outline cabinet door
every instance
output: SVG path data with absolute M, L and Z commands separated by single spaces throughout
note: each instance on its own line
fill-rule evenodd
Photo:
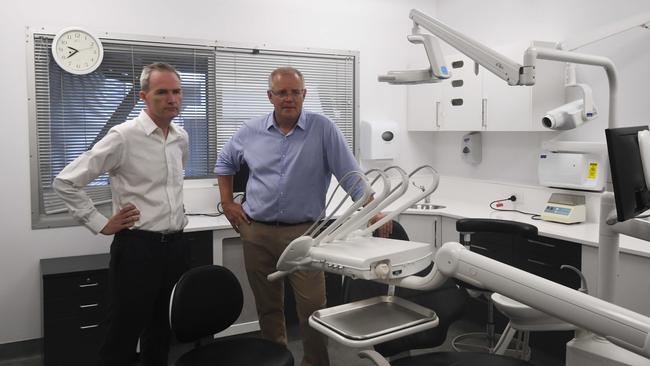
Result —
M 437 116 L 440 102 L 440 83 L 432 84 L 409 85 L 406 90 L 407 96 L 407 129 L 410 131 L 435 131 L 439 129 L 439 124 Z
M 439 241 L 440 229 L 440 216 L 426 215 L 417 215 L 403 214 L 399 216 L 399 222 L 404 228 L 411 241 L 426 243 L 430 243 L 433 249 Z
M 469 58 L 463 55 L 454 55 L 456 56 L 446 57 L 451 66 L 452 75 L 450 80 L 446 80 L 441 83 L 441 101 L 439 105 L 438 116 L 440 130 L 463 131 L 479 131 L 484 129 L 482 115 L 483 102 L 482 101 L 482 74 L 479 66 Z
M 531 88 L 524 86 L 510 86 L 503 80 L 485 69 L 481 68 L 483 75 L 483 89 L 484 107 L 483 109 L 486 129 L 490 131 L 529 131 L 531 128 Z
M 456 219 L 451 218 L 447 217 L 441 217 L 441 235 L 439 243 L 438 242 L 437 247 L 441 247 L 444 243 L 449 242 L 460 242 L 460 235 L 456 229 Z

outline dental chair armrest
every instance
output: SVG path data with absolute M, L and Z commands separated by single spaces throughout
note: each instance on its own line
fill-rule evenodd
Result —
M 390 364 L 382 355 L 377 352 L 373 350 L 365 350 L 359 352 L 358 355 L 361 358 L 369 359 L 374 365 L 379 366 L 390 366 Z

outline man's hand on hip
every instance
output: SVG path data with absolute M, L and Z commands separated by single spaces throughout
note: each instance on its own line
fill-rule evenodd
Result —
M 231 224 L 235 231 L 239 233 L 239 226 L 245 223 L 250 225 L 250 221 L 244 211 L 241 204 L 234 202 L 230 202 L 226 203 L 222 202 L 223 211 L 226 217 Z
M 138 221 L 140 217 L 140 213 L 138 209 L 132 204 L 128 203 L 117 213 L 110 218 L 108 222 L 100 232 L 105 235 L 111 235 L 116 233 L 124 229 L 127 229 L 134 226 L 134 224 Z

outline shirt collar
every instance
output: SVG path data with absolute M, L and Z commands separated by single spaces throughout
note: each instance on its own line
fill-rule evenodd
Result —
M 275 126 L 277 129 L 277 124 L 274 117 L 274 112 L 272 112 L 268 115 L 265 127 L 267 131 L 271 126 Z M 302 128 L 300 129 L 305 130 L 306 122 L 305 112 L 303 108 L 300 115 L 297 123 L 296 126 Z
M 148 136 L 150 135 L 159 128 L 146 112 L 143 108 L 140 112 L 138 119 L 141 126 L 145 132 Z M 175 123 L 171 122 L 169 130 L 169 135 L 175 135 L 177 131 Z

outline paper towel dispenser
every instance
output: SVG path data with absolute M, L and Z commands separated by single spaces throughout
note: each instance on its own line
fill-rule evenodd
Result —
M 391 121 L 361 121 L 361 158 L 369 160 L 382 159 L 393 159 L 397 157 L 398 153 L 398 123 Z

